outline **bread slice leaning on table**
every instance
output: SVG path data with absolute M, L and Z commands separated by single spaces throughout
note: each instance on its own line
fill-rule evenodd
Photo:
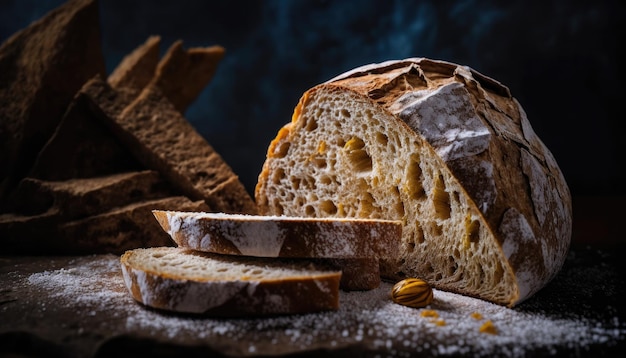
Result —
M 424 278 L 437 288 L 465 294 L 508 306 L 514 306 L 534 294 L 555 276 L 565 260 L 571 237 L 572 212 L 570 191 L 554 157 L 534 132 L 521 106 L 504 85 L 467 67 L 442 61 L 415 58 L 364 66 L 341 75 L 304 93 L 293 114 L 292 121 L 283 127 L 269 146 L 266 159 L 255 190 L 256 201 L 262 215 L 374 218 L 401 220 L 404 226 L 400 255 L 382 262 L 382 276 L 395 279 L 412 276 Z
M 236 257 L 199 252 L 182 248 L 162 247 L 128 250 L 121 258 L 121 265 L 125 284 L 135 300 L 149 307 L 173 312 L 231 317 L 307 313 L 339 309 L 339 284 L 341 272 L 314 265 L 310 263 L 276 259 Z

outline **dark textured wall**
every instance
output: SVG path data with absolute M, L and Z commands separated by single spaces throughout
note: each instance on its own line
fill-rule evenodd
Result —
M 182 39 L 186 46 L 222 45 L 228 50 L 215 78 L 188 111 L 185 116 L 221 154 L 239 175 L 248 189 L 253 190 L 269 142 L 284 123 L 288 122 L 300 96 L 305 90 L 342 72 L 363 64 L 416 56 L 445 60 L 469 66 L 506 84 L 525 109 L 535 130 L 556 156 L 574 195 L 625 193 L 623 166 L 626 162 L 621 130 L 625 115 L 624 72 L 620 69 L 625 57 L 619 53 L 623 42 L 624 2 L 620 1 L 441 1 L 325 1 L 321 0 L 197 1 L 100 0 L 104 52 L 109 72 L 128 53 L 152 34 L 162 35 L 163 51 L 175 40 Z M 0 0 L 0 42 L 64 1 L 60 0 Z

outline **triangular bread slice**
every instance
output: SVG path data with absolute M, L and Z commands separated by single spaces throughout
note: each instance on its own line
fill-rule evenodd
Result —
M 467 67 L 441 61 L 416 58 L 363 66 L 306 91 L 295 109 L 291 122 L 282 128 L 270 145 L 255 193 L 261 215 L 380 218 L 404 221 L 403 240 L 399 256 L 381 265 L 382 275 L 391 278 L 414 276 L 422 277 L 438 288 L 470 295 L 508 306 L 516 305 L 535 293 L 555 276 L 565 260 L 571 238 L 572 213 L 571 196 L 564 178 L 552 154 L 535 134 L 522 108 L 504 85 Z
M 123 58 L 122 60 L 108 77 L 107 82 L 115 89 L 125 88 L 136 91 L 136 94 L 140 92 L 153 80 L 156 69 L 159 63 L 159 52 L 161 39 L 160 36 L 149 36 L 146 41 Z
M 316 267 L 308 261 L 289 261 L 220 255 L 200 252 L 181 248 L 153 247 L 154 248 L 128 250 L 120 259 L 125 284 L 136 301 L 153 308 L 175 312 L 219 316 L 261 316 L 308 313 L 338 309 L 340 272 Z
M 38 152 L 54 131 L 64 112 L 74 95 L 86 81 L 97 74 L 104 75 L 106 71 L 104 59 L 101 49 L 101 38 L 98 1 L 92 0 L 71 0 L 52 10 L 44 16 L 10 37 L 0 47 L 0 138 L 0 204 L 19 181 L 26 176 Z
M 225 254 L 261 257 L 324 258 L 391 258 L 398 254 L 398 249 L 402 231 L 401 221 L 367 219 L 350 219 L 287 217 L 195 212 L 153 210 L 153 214 L 162 227 L 179 246 L 201 251 Z

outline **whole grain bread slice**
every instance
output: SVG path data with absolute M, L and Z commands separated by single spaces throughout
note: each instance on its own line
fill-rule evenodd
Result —
M 146 306 L 167 311 L 215 316 L 260 316 L 311 313 L 338 309 L 340 272 L 316 267 L 311 262 L 229 256 L 206 253 L 180 248 L 155 247 L 128 251 L 120 259 L 125 284 L 134 299 Z

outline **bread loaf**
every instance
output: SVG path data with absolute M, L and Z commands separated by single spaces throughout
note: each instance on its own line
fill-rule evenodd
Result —
M 153 210 L 154 215 L 162 227 L 179 246 L 201 251 L 225 254 L 261 257 L 324 258 L 390 258 L 396 255 L 401 235 L 401 222 L 384 220 L 344 219 L 321 219 L 249 215 Z
M 121 265 L 125 283 L 135 300 L 147 306 L 168 311 L 216 316 L 254 316 L 305 313 L 338 309 L 340 272 L 318 268 L 307 262 L 285 261 L 278 259 L 265 259 L 219 255 L 178 248 L 154 247 L 146 249 L 137 249 L 126 252 L 121 258 Z
M 521 106 L 504 85 L 467 67 L 442 61 L 415 58 L 365 66 L 339 76 L 306 92 L 295 109 L 292 121 L 282 128 L 270 145 L 255 192 L 260 214 L 321 217 L 352 217 L 402 220 L 404 225 L 400 256 L 382 263 L 382 275 L 391 278 L 415 276 L 424 278 L 437 288 L 477 297 L 504 305 L 513 306 L 525 300 L 551 280 L 561 268 L 567 254 L 571 237 L 572 212 L 570 191 L 554 157 L 534 132 Z

